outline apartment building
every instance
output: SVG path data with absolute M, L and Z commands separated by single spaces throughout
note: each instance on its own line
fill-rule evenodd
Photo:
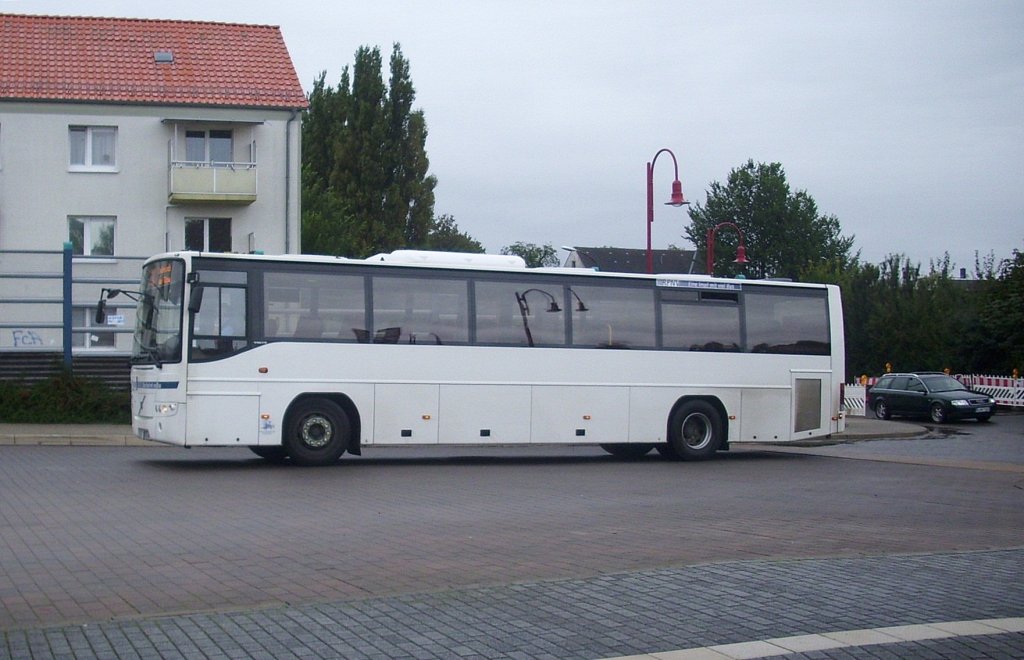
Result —
M 180 249 L 229 252 L 299 253 L 300 249 L 300 123 L 307 100 L 278 27 L 193 21 L 0 14 L 0 231 L 0 273 L 50 271 L 55 267 L 32 250 L 60 250 L 66 241 L 71 244 L 76 278 L 98 280 L 137 276 L 140 262 L 124 259 Z M 61 328 L 43 328 L 18 333 L 18 319 L 28 325 L 53 312 L 44 301 L 60 292 L 46 278 L 17 280 L 0 279 L 0 300 L 39 299 L 40 305 L 3 303 L 0 350 L 59 348 Z M 75 283 L 74 350 L 126 351 L 131 337 L 113 327 L 93 328 L 89 300 L 95 301 L 100 286 Z M 132 323 L 127 310 L 112 315 L 113 323 Z

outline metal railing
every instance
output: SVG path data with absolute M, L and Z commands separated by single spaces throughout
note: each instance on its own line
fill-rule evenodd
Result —
M 0 283 L 14 283 L 0 289 L 0 306 L 7 309 L 0 315 L 0 331 L 11 331 L 11 349 L 27 349 L 39 351 L 57 351 L 48 346 L 36 330 L 60 330 L 60 349 L 65 367 L 71 368 L 74 334 L 96 332 L 99 328 L 92 326 L 73 326 L 74 308 L 93 309 L 102 287 L 137 287 L 139 280 L 138 275 L 131 277 L 110 277 L 85 274 L 75 275 L 75 265 L 84 266 L 91 261 L 96 263 L 88 268 L 103 270 L 109 263 L 115 266 L 108 270 L 116 272 L 118 262 L 141 262 L 149 257 L 125 256 L 91 256 L 74 255 L 72 244 L 67 241 L 61 250 L 0 250 L 0 259 L 23 257 L 42 260 L 28 269 L 23 267 L 17 271 L 0 270 Z M 118 334 L 131 333 L 131 328 L 103 327 L 102 332 Z M 76 300 L 75 295 L 76 285 L 100 285 L 95 287 L 77 287 L 82 290 Z M 60 295 L 54 295 L 56 287 L 46 283 L 60 283 Z M 32 316 L 34 307 L 37 314 L 43 308 L 42 318 Z M 52 295 L 40 295 L 50 289 Z M 29 310 L 26 314 L 14 309 Z M 0 350 L 7 350 L 7 346 L 0 346 Z M 125 309 L 134 305 L 124 304 Z

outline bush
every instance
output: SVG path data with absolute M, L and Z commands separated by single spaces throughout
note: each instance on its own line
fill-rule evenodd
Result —
M 93 379 L 77 377 L 67 371 L 41 382 L 33 384 L 13 382 L 0 382 L 0 421 L 7 423 L 104 423 L 127 424 L 131 422 L 130 392 L 112 389 L 104 383 Z

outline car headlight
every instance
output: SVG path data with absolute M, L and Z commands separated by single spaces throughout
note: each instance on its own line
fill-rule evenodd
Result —
M 966 400 L 961 399 L 959 400 L 953 400 L 949 403 L 954 406 L 961 407 L 968 406 L 969 404 L 970 403 Z
M 172 415 L 176 414 L 178 405 L 177 403 L 157 403 L 154 405 L 156 414 L 161 415 Z

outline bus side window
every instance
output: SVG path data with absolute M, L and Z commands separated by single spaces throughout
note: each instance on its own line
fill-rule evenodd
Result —
M 200 309 L 195 313 L 193 336 L 193 348 L 200 352 L 197 357 L 210 357 L 230 353 L 246 347 L 246 289 L 241 287 L 223 287 L 205 284 Z
M 264 334 L 269 338 L 320 339 L 334 341 L 363 341 L 359 333 L 366 332 L 365 293 L 365 277 L 360 275 L 302 271 L 291 272 L 266 272 L 264 276 Z
M 830 351 L 827 298 L 819 292 L 807 292 L 789 289 L 746 292 L 744 299 L 748 351 L 761 353 L 827 355 Z
M 650 349 L 655 347 L 655 310 L 652 290 L 617 286 L 575 286 L 568 288 L 568 304 L 572 313 L 573 345 L 583 347 Z
M 706 292 L 690 291 L 664 291 L 662 295 L 662 348 L 676 350 L 714 352 L 740 352 L 740 333 L 738 296 L 734 293 L 730 296 L 720 295 L 710 295 Z
M 318 317 L 310 316 L 302 316 L 298 319 L 294 333 L 294 338 L 313 339 L 322 338 L 324 330 L 324 321 Z
M 468 286 L 465 280 L 438 278 L 423 279 L 407 277 L 377 276 L 373 278 L 373 327 L 372 344 L 436 344 L 467 343 L 469 338 L 468 321 L 466 313 L 468 306 Z
M 516 297 L 516 290 L 524 288 L 515 283 L 486 281 L 481 280 L 475 283 L 475 308 L 476 342 L 482 344 L 525 345 L 526 341 Z

